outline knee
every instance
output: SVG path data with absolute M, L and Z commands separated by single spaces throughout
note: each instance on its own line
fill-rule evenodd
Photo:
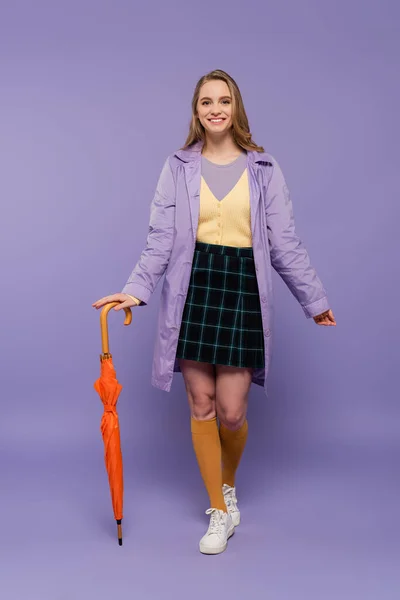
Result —
M 192 417 L 197 420 L 208 420 L 213 418 L 216 416 L 215 403 L 215 398 L 211 395 L 203 393 L 192 396 L 191 403 L 191 409 Z
M 236 431 L 240 429 L 245 422 L 246 416 L 243 412 L 239 412 L 223 411 L 222 414 L 218 414 L 219 419 L 222 425 L 227 429 L 231 431 Z

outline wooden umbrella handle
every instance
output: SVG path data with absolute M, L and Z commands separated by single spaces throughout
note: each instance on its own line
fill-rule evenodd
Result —
M 105 305 L 102 310 L 100 316 L 101 335 L 102 341 L 102 349 L 103 355 L 109 355 L 109 344 L 108 327 L 107 318 L 109 311 L 119 304 L 121 302 L 112 302 Z M 124 307 L 125 314 L 125 318 L 124 325 L 127 326 L 131 324 L 132 320 L 132 313 L 130 307 Z

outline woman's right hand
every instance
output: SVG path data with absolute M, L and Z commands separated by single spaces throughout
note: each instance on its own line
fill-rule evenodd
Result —
M 97 309 L 98 309 L 107 304 L 114 302 L 119 302 L 120 304 L 113 309 L 117 311 L 126 308 L 139 305 L 131 297 L 126 294 L 122 293 L 119 293 L 111 295 L 102 298 L 93 303 L 92 306 Z

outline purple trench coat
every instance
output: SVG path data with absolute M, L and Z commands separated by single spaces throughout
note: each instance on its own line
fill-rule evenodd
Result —
M 140 307 L 148 303 L 161 277 L 165 273 L 161 296 L 152 368 L 151 382 L 153 386 L 169 392 L 171 388 L 174 372 L 180 372 L 176 352 L 181 321 L 189 284 L 198 224 L 201 174 L 201 156 L 202 142 L 198 142 L 189 149 L 179 150 L 167 157 L 161 172 L 151 206 L 149 227 L 146 245 L 122 292 L 131 294 L 142 300 Z M 249 181 L 251 224 L 253 252 L 259 290 L 264 337 L 265 359 L 264 368 L 253 369 L 252 382 L 263 387 L 267 396 L 267 376 L 271 357 L 273 338 L 272 332 L 273 308 L 272 266 L 281 277 L 302 308 L 307 319 L 311 318 L 330 308 L 326 292 L 310 261 L 307 251 L 295 231 L 292 203 L 284 177 L 279 165 L 271 154 L 247 151 L 247 162 Z

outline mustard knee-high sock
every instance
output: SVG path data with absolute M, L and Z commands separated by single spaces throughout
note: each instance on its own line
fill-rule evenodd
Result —
M 191 416 L 191 428 L 193 445 L 200 471 L 202 477 L 210 499 L 210 507 L 219 509 L 225 512 L 227 511 L 222 490 L 221 446 L 220 439 L 216 417 L 212 419 L 204 421 L 196 420 Z
M 222 478 L 223 482 L 233 487 L 235 484 L 235 475 L 246 444 L 248 433 L 248 423 L 246 419 L 241 428 L 235 431 L 232 431 L 227 428 L 221 423 L 219 431 L 220 435 L 223 468 L 222 473 Z

